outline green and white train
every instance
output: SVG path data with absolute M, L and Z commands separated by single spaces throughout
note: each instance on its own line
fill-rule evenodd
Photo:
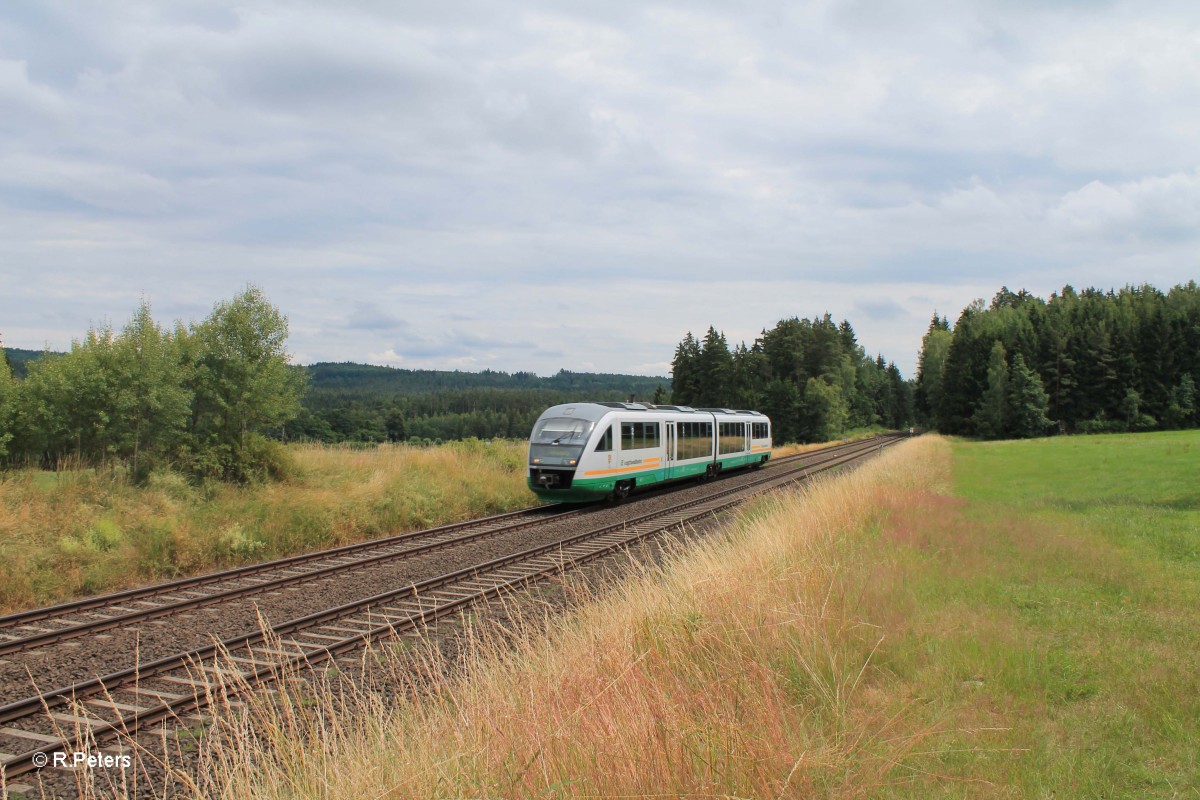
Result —
M 620 501 L 636 489 L 687 478 L 705 479 L 730 468 L 763 466 L 772 456 L 771 419 L 755 411 L 612 402 L 586 402 L 553 406 L 538 418 L 529 443 L 528 486 L 542 499 L 564 502 L 587 502 L 611 497 Z

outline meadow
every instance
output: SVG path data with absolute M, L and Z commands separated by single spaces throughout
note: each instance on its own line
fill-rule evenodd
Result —
M 899 445 L 856 472 L 754 503 L 728 528 L 562 618 L 477 636 L 465 667 L 440 664 L 436 650 L 421 655 L 427 666 L 413 682 L 414 700 L 385 706 L 374 695 L 333 692 L 292 705 L 277 698 L 259 705 L 256 734 L 247 727 L 208 753 L 214 767 L 195 794 L 228 798 L 509 796 L 948 797 L 1183 797 L 1200 785 L 1200 692 L 1194 663 L 1200 637 L 1200 488 L 1194 478 L 1200 434 L 1189 432 L 1066 438 L 984 444 L 925 437 Z

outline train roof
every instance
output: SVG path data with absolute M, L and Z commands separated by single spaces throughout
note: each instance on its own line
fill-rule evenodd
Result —
M 655 404 L 638 402 L 590 401 L 584 401 L 580 403 L 562 405 L 592 405 L 621 410 L 653 412 L 657 411 L 679 413 L 706 413 L 736 415 L 766 416 L 760 412 L 751 410 L 738 410 L 726 408 L 696 408 L 680 405 Z

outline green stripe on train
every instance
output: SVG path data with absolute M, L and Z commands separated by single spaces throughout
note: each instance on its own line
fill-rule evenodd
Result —
M 540 498 L 555 501 L 581 501 L 606 498 L 612 492 L 617 481 L 632 480 L 640 487 L 702 475 L 710 462 L 688 464 L 650 470 L 612 475 L 596 478 L 576 477 L 569 489 L 548 490 L 536 485 L 527 477 L 527 486 Z M 723 469 L 727 469 L 759 463 L 765 457 L 769 458 L 771 453 L 756 453 L 717 458 Z

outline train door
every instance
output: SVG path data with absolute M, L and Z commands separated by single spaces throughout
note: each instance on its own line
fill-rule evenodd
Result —
M 664 480 L 672 477 L 674 464 L 676 457 L 676 427 L 674 422 L 665 422 L 665 471 Z

